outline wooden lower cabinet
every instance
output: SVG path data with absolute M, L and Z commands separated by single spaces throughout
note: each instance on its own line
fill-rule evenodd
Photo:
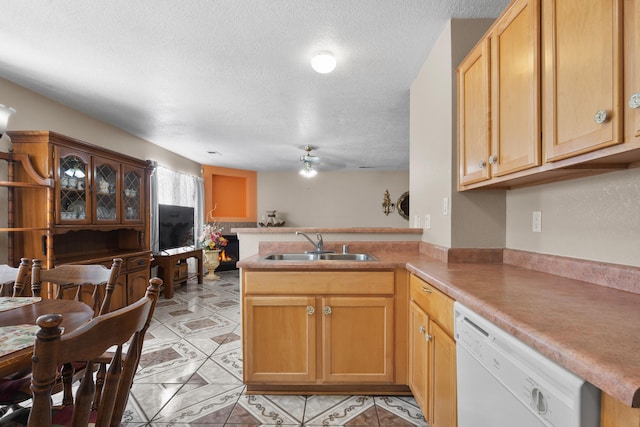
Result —
M 322 325 L 322 350 L 323 382 L 354 383 L 393 383 L 394 350 L 393 317 L 394 297 L 321 297 Z
M 123 260 L 120 274 L 118 278 L 116 287 L 112 295 L 111 306 L 111 311 L 128 305 L 138 300 L 144 296 L 150 280 L 150 274 L 151 252 L 144 252 L 130 255 L 126 254 L 120 256 Z M 110 269 L 113 260 L 109 258 L 110 259 L 90 260 L 79 264 L 101 264 Z
M 335 387 L 327 390 L 340 391 L 340 387 L 371 385 L 393 385 L 395 380 L 394 275 L 392 271 L 376 272 L 265 272 L 243 271 L 243 359 L 244 381 L 248 386 L 285 385 Z
M 410 306 L 409 335 L 409 355 L 410 359 L 409 368 L 409 385 L 418 404 L 423 410 L 426 418 L 428 415 L 426 411 L 429 393 L 428 381 L 429 357 L 429 343 L 426 332 L 428 331 L 429 319 L 426 314 L 415 302 L 411 301 Z
M 453 336 L 453 300 L 413 274 L 410 278 L 409 363 L 409 386 L 417 402 L 431 427 L 455 427 L 457 423 L 456 348 Z
M 243 308 L 244 329 L 243 336 L 244 347 L 243 368 L 245 382 L 284 383 L 315 382 L 316 376 L 316 304 L 315 297 L 305 296 L 249 296 L 244 299 Z
M 640 427 L 640 408 L 634 408 L 627 405 L 606 393 L 602 392 L 601 395 L 601 427 Z
M 430 322 L 430 336 L 431 356 L 429 359 L 429 372 L 431 379 L 429 382 L 429 397 L 430 399 L 428 420 L 431 427 L 448 427 L 457 425 L 457 402 L 456 349 L 454 339 L 450 336 L 434 322 Z

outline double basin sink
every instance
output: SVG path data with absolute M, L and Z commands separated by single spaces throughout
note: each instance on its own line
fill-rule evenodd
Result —
M 281 253 L 279 254 L 272 254 L 264 257 L 265 260 L 280 261 L 377 261 L 377 258 L 369 254 L 363 253 Z

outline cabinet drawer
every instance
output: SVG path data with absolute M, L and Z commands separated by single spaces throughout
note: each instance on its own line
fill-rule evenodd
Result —
M 150 256 L 141 256 L 139 257 L 132 257 L 127 259 L 125 263 L 126 267 L 126 271 L 132 271 L 146 268 L 150 268 Z
M 425 281 L 412 274 L 410 280 L 410 299 L 423 309 L 430 318 L 441 326 L 449 335 L 453 336 L 454 332 L 453 321 L 453 306 L 454 300 L 449 297 Z
M 394 294 L 394 271 L 329 271 L 325 272 L 295 271 L 245 271 L 243 278 L 243 290 L 245 294 L 253 294 L 262 295 L 276 293 L 285 293 L 289 295 L 312 294 L 322 294 L 343 295 L 364 294 L 368 295 L 379 294 Z

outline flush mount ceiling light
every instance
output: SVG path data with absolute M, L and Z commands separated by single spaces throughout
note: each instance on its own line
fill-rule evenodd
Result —
M 9 117 L 14 114 L 16 110 L 10 107 L 0 104 L 0 139 L 6 131 Z
M 314 70 L 319 73 L 324 74 L 332 72 L 336 66 L 336 59 L 333 53 L 329 51 L 322 51 L 315 54 L 311 59 L 311 65 Z
M 313 169 L 313 165 L 319 163 L 319 158 L 311 154 L 311 151 L 315 148 L 308 145 L 305 148 L 306 154 L 300 157 L 300 159 L 303 163 L 303 168 L 298 173 L 306 178 L 311 178 L 317 175 L 317 170 Z

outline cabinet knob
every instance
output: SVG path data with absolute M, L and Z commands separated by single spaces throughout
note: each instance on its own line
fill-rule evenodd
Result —
M 479 160 L 478 166 L 480 169 L 484 169 L 486 166 L 486 161 L 482 160 L 480 162 Z
M 493 155 L 492 154 L 489 158 L 489 162 L 492 166 L 493 165 L 497 163 L 497 156 Z
M 314 314 L 315 310 L 316 309 L 312 306 L 307 306 L 306 309 L 307 314 L 310 315 Z
M 330 306 L 324 306 L 323 311 L 324 314 L 327 315 L 331 314 L 332 312 L 332 310 Z
M 431 289 L 426 287 L 422 287 L 422 291 L 426 293 L 431 293 L 434 291 Z
M 433 338 L 433 336 L 429 334 L 425 334 L 425 340 L 427 341 L 431 341 Z
M 597 111 L 594 117 L 594 119 L 595 123 L 600 124 L 601 124 L 605 123 L 608 119 L 608 114 L 606 110 L 600 110 L 598 111 Z
M 635 109 L 640 108 L 640 92 L 635 92 L 637 93 L 632 94 L 629 100 L 628 104 L 631 109 Z
M 419 333 L 421 334 L 425 333 L 425 329 L 424 326 L 420 326 L 419 329 Z

